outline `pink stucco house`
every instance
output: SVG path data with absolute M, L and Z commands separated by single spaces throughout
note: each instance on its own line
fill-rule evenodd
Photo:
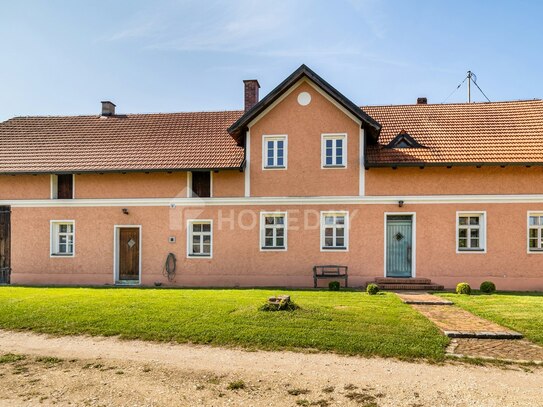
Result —
M 257 80 L 245 81 L 245 110 L 235 111 L 151 114 L 118 114 L 112 102 L 103 102 L 101 115 L 54 117 L 15 117 L 0 124 L 0 280 L 17 284 L 140 285 L 187 286 L 313 286 L 313 266 L 329 264 L 348 266 L 350 286 L 360 286 L 377 278 L 402 278 L 401 282 L 435 283 L 449 288 L 464 280 L 476 286 L 485 280 L 493 280 L 501 290 L 543 290 L 543 108 L 542 100 L 463 104 L 427 104 L 423 97 L 414 105 L 362 106 L 355 105 L 304 64 L 259 101 Z

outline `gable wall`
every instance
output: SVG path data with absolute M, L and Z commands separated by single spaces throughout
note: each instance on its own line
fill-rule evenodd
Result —
M 359 194 L 359 150 L 360 126 L 307 83 L 303 83 L 265 115 L 250 128 L 250 185 L 251 196 L 355 196 Z M 347 133 L 347 169 L 321 169 L 321 133 Z M 262 135 L 284 135 L 288 135 L 288 168 L 284 170 L 262 170 Z M 298 94 L 304 91 L 311 95 L 311 104 L 302 107 L 297 101 Z

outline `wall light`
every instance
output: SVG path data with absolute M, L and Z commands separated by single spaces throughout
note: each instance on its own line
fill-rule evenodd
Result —
M 400 208 L 403 207 L 404 203 L 404 202 L 405 201 L 402 200 L 398 201 L 398 205 Z
M 123 214 L 128 215 L 129 213 L 128 209 L 127 208 L 123 208 L 122 211 Z

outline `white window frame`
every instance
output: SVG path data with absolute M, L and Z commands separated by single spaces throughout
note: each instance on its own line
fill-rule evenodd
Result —
M 343 169 L 347 168 L 348 157 L 347 153 L 348 149 L 347 147 L 348 143 L 347 139 L 347 133 L 325 133 L 321 135 L 321 169 Z M 332 140 L 336 140 L 340 139 L 343 140 L 343 160 L 342 165 L 338 164 L 326 165 L 326 141 L 331 139 Z M 335 163 L 336 153 L 336 148 L 334 142 L 333 153 L 333 160 Z
M 58 174 L 51 174 L 50 177 L 50 199 L 58 199 Z M 76 185 L 76 174 L 71 174 L 72 176 L 72 199 L 75 199 L 76 195 L 75 187 Z
M 456 214 L 456 254 L 463 254 L 467 253 L 472 254 L 485 254 L 487 251 L 487 245 L 486 238 L 487 234 L 486 230 L 487 220 L 487 215 L 486 211 L 457 211 Z M 471 248 L 459 248 L 459 232 L 460 228 L 459 219 L 461 217 L 471 217 L 479 216 L 479 236 L 480 248 L 475 249 Z M 473 227 L 467 224 L 468 234 L 467 232 L 468 245 L 472 244 L 471 243 L 470 231 Z
M 540 243 L 543 237 L 543 225 L 531 226 L 530 223 L 530 217 L 535 216 L 539 217 L 543 217 L 543 211 L 527 211 L 527 228 L 526 232 L 527 240 L 527 254 L 543 254 L 543 244 Z M 530 247 L 530 229 L 538 229 L 538 245 L 539 247 L 535 249 Z
M 213 256 L 213 219 L 191 219 L 187 221 L 187 252 L 186 254 L 187 258 L 196 259 L 211 259 Z M 210 251 L 209 255 L 203 254 L 192 254 L 193 244 L 192 240 L 193 234 L 193 224 L 210 224 L 210 233 L 209 231 L 210 239 Z M 199 232 L 203 235 L 205 232 Z
M 349 211 L 320 211 L 320 252 L 349 252 L 349 231 L 350 227 L 349 218 Z M 344 248 L 337 247 L 327 248 L 325 246 L 325 216 L 344 216 L 345 220 L 343 228 L 344 228 Z M 335 225 L 334 230 L 337 228 Z
M 286 170 L 288 167 L 288 135 L 285 134 L 281 135 L 262 135 L 262 170 Z M 267 141 L 283 141 L 283 159 L 284 165 L 279 167 L 277 164 L 270 166 L 267 165 L 268 159 L 267 150 Z M 275 163 L 277 160 L 277 147 L 274 143 Z
M 209 198 L 204 197 L 197 197 L 193 196 L 192 181 L 192 171 L 188 171 L 187 174 L 187 198 L 191 198 L 208 199 Z M 213 196 L 214 172 L 215 171 L 209 171 L 210 173 L 210 198 L 214 197 Z
M 287 212 L 260 212 L 260 251 L 264 252 L 283 251 L 287 251 L 288 245 L 287 234 L 288 236 L 288 221 Z M 281 248 L 276 246 L 272 247 L 265 247 L 265 232 L 266 228 L 265 219 L 267 217 L 284 217 L 283 230 L 284 230 L 283 235 L 284 243 L 284 247 Z M 274 225 L 273 229 L 277 229 L 277 225 Z M 276 239 L 276 236 L 273 238 Z
M 75 220 L 50 220 L 50 258 L 71 258 L 75 257 L 76 245 L 76 231 Z M 66 254 L 60 253 L 59 246 L 59 236 L 60 234 L 59 229 L 60 225 L 65 225 L 63 224 L 68 224 L 72 225 L 72 233 L 65 233 L 72 236 L 72 253 L 68 253 Z

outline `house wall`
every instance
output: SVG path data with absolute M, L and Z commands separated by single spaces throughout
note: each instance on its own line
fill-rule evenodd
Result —
M 389 196 L 408 195 L 473 195 L 494 194 L 498 195 L 517 194 L 543 194 L 543 188 L 543 167 L 524 167 L 508 166 L 504 168 L 498 167 L 484 167 L 478 168 L 474 167 L 430 168 L 399 168 L 395 170 L 391 168 L 372 168 L 365 171 L 365 186 L 367 195 Z
M 493 280 L 501 290 L 543 290 L 543 271 L 540 254 L 527 254 L 527 210 L 543 210 L 543 204 L 410 204 L 401 209 L 396 205 L 358 205 L 231 206 L 171 207 L 130 207 L 128 216 L 123 214 L 120 207 L 42 208 L 12 208 L 12 283 L 20 284 L 113 284 L 113 251 L 114 225 L 142 225 L 142 284 L 151 285 L 158 280 L 166 285 L 185 286 L 312 286 L 312 266 L 319 264 L 340 264 L 349 266 L 350 286 L 360 286 L 375 277 L 384 275 L 384 212 L 416 212 L 416 276 L 429 278 L 450 288 L 464 280 L 476 287 L 484 280 Z M 487 212 L 487 253 L 456 253 L 456 214 L 459 210 Z M 350 214 L 349 252 L 320 252 L 319 214 L 320 210 L 348 210 Z M 259 247 L 259 214 L 260 210 L 286 210 L 289 218 L 288 247 L 287 252 L 262 252 Z M 186 257 L 186 219 L 213 219 L 213 257 L 209 259 L 191 259 Z M 74 258 L 49 258 L 50 220 L 73 219 L 76 223 L 76 248 Z M 170 284 L 162 274 L 164 262 L 169 251 L 178 258 L 176 280 Z M 176 243 L 168 243 L 168 236 L 176 236 Z
M 10 175 L 0 175 L 0 200 L 40 199 L 49 199 L 51 194 L 50 175 L 18 175 L 14 176 Z
M 250 168 L 251 196 L 353 196 L 359 194 L 359 151 L 360 125 L 354 121 L 331 103 L 308 83 L 303 83 L 254 124 L 250 128 Z M 322 133 L 347 133 L 347 168 L 335 169 L 321 169 L 321 137 Z M 288 168 L 284 170 L 263 170 L 262 165 L 262 135 L 284 135 L 288 135 Z M 296 101 L 300 92 L 308 92 L 311 96 L 311 102 L 306 106 L 302 106 Z

